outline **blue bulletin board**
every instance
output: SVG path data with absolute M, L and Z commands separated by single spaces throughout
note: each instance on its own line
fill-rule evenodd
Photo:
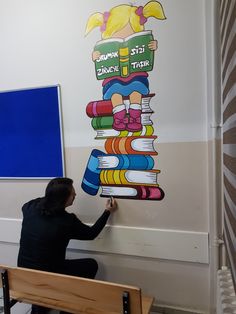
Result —
M 60 90 L 59 86 L 44 87 L 0 92 L 0 178 L 5 179 L 40 179 L 64 176 L 64 159 L 62 130 L 60 100 Z

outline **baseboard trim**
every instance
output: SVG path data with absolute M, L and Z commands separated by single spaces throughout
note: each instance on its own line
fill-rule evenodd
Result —
M 185 308 L 165 305 L 155 305 L 155 304 L 152 306 L 151 313 L 170 314 L 208 314 L 207 312 L 203 311 L 198 311 L 194 309 Z
M 107 225 L 95 240 L 91 241 L 85 241 L 71 240 L 68 247 L 70 249 L 82 251 L 87 251 L 135 256 L 147 258 L 151 258 L 171 260 L 209 264 L 208 241 L 208 233 L 204 232 L 199 232 L 179 230 L 161 229 L 147 228 L 124 226 L 115 226 Z M 22 219 L 14 219 L 0 218 L 0 242 L 20 244 L 19 243 Z

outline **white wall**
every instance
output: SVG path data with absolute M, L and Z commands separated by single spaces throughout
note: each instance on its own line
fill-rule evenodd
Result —
M 24 0 L 20 2 L 16 0 L 7 1 L 1 0 L 1 55 L 0 67 L 1 73 L 0 82 L 1 90 L 23 88 L 33 86 L 41 86 L 60 83 L 62 87 L 62 95 L 65 144 L 68 147 L 93 145 L 94 132 L 89 125 L 90 120 L 84 113 L 85 107 L 88 101 L 101 98 L 101 83 L 95 79 L 94 66 L 91 60 L 91 53 L 95 44 L 100 38 L 100 34 L 97 28 L 85 38 L 84 33 L 87 20 L 90 15 L 97 11 L 103 12 L 123 1 L 86 1 L 86 5 L 76 0 L 65 1 L 47 0 L 37 1 Z M 150 18 L 146 25 L 146 29 L 152 29 L 154 36 L 159 42 L 159 49 L 157 53 L 154 69 L 150 74 L 150 90 L 157 93 L 156 124 L 160 142 L 201 141 L 206 139 L 205 57 L 204 28 L 204 1 L 180 0 L 176 3 L 170 0 L 165 0 L 163 4 L 167 18 L 164 22 Z M 140 6 L 146 1 L 139 1 Z
M 152 30 L 159 43 L 154 69 L 150 74 L 150 91 L 156 93 L 153 120 L 158 140 L 158 166 L 161 170 L 160 183 L 166 193 L 166 198 L 161 202 L 119 201 L 120 209 L 112 218 L 110 225 L 144 228 L 175 230 L 208 234 L 211 215 L 209 201 L 212 192 L 209 188 L 208 153 L 208 122 L 213 113 L 207 110 L 212 86 L 207 84 L 210 57 L 207 52 L 215 44 L 206 40 L 211 33 L 209 27 L 213 18 L 212 13 L 213 1 L 203 0 L 163 0 L 162 3 L 167 17 L 165 21 L 148 20 L 146 28 Z M 90 58 L 95 42 L 100 39 L 98 28 L 85 38 L 84 33 L 87 17 L 96 11 L 103 12 L 123 2 L 115 0 L 106 1 L 48 0 L 0 0 L 0 37 L 1 41 L 0 58 L 0 90 L 6 90 L 60 84 L 61 88 L 66 165 L 67 175 L 74 179 L 78 198 L 71 210 L 79 212 L 81 219 L 88 223 L 94 221 L 101 211 L 105 202 L 98 197 L 88 197 L 79 187 L 89 153 L 94 147 L 103 148 L 104 142 L 94 140 L 95 134 L 85 113 L 86 104 L 90 101 L 102 98 L 101 83 L 96 81 L 93 64 Z M 116 280 L 139 285 L 146 291 L 155 296 L 158 304 L 160 303 L 205 311 L 209 311 L 210 279 L 210 267 L 207 262 L 200 264 L 195 261 L 167 259 L 162 255 L 155 258 L 122 255 L 117 247 L 117 253 L 94 252 L 100 262 L 101 266 L 100 276 L 110 280 Z M 47 181 L 1 180 L 0 185 L 0 216 L 4 218 L 21 218 L 20 208 L 25 201 L 43 194 Z M 70 256 L 78 256 L 78 251 L 71 251 Z M 145 4 L 145 1 L 138 1 L 137 5 Z M 167 238 L 163 237 L 163 246 L 167 242 Z M 175 250 L 171 246 L 169 250 L 174 254 Z M 144 242 L 139 241 L 140 249 Z M 184 252 L 188 254 L 188 246 Z M 1 256 L 2 261 L 7 258 Z

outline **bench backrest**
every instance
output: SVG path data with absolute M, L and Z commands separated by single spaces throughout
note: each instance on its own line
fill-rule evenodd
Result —
M 10 294 L 11 298 L 27 303 L 41 305 L 46 307 L 68 311 L 72 313 L 89 314 L 112 314 L 123 313 L 123 294 L 128 291 L 130 304 L 130 314 L 142 314 L 142 305 L 141 292 L 140 288 L 101 281 L 93 280 L 70 276 L 23 268 L 3 266 L 0 265 L 0 268 L 7 270 Z

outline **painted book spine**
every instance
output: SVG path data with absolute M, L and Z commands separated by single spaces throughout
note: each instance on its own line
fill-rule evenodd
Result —
M 83 178 L 81 185 L 82 189 L 88 194 L 92 195 L 96 195 L 99 189 L 100 183 L 100 174 L 101 170 L 98 167 L 98 156 L 105 155 L 105 153 L 99 150 L 96 149 L 92 150 L 92 151 L 87 164 Z
M 87 116 L 91 117 L 104 116 L 108 116 L 112 115 L 113 106 L 110 100 L 101 100 L 97 101 L 93 101 L 87 104 L 86 111 Z
M 129 47 L 120 47 L 119 52 L 120 69 L 121 73 L 121 77 L 125 77 L 129 76 L 130 72 L 129 55 Z
M 91 124 L 93 128 L 93 129 L 97 130 L 98 129 L 108 129 L 112 128 L 113 121 L 113 117 L 111 116 L 105 116 L 103 117 L 96 117 L 92 119 Z

